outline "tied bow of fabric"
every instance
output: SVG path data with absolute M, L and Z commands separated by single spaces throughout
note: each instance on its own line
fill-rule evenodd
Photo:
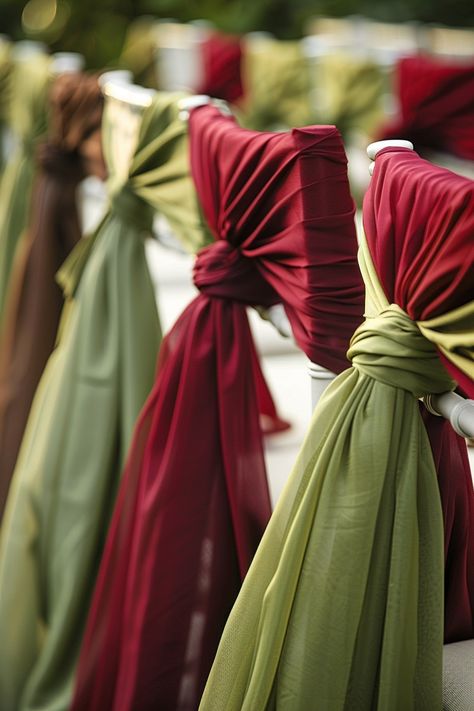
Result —
M 196 287 L 204 294 L 210 297 L 230 299 L 239 303 L 251 305 L 270 306 L 278 301 L 278 297 L 274 291 L 262 278 L 252 259 L 242 255 L 241 251 L 226 240 L 220 239 L 214 243 L 202 249 L 198 254 L 194 265 L 193 278 Z
M 435 347 L 422 333 L 416 323 L 396 304 L 391 304 L 377 316 L 367 319 L 355 332 L 347 355 L 354 366 L 361 372 L 376 380 L 396 388 L 410 391 L 417 399 L 429 394 L 438 394 L 454 389 L 455 383 L 446 372 L 441 363 Z

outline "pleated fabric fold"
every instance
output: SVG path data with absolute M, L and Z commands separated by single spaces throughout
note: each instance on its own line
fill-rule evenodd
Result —
M 138 142 L 125 184 L 119 185 L 115 174 L 110 175 L 113 189 L 110 209 L 93 237 L 80 241 L 60 273 L 69 300 L 58 346 L 51 356 L 35 397 L 8 498 L 0 541 L 0 627 L 5 643 L 0 651 L 0 707 L 6 711 L 64 711 L 69 705 L 78 652 L 111 512 L 135 422 L 152 385 L 161 335 L 154 293 L 144 253 L 144 241 L 151 233 L 154 210 L 160 207 L 186 243 L 206 242 L 187 160 L 187 126 L 179 119 L 178 95 L 159 94 L 143 115 Z M 104 120 L 106 159 L 110 171 L 114 169 L 114 153 L 109 154 L 112 114 L 106 113 Z
M 245 305 L 283 302 L 299 344 L 312 359 L 334 370 L 343 370 L 349 336 L 362 318 L 363 288 L 357 265 L 353 202 L 348 189 L 346 160 L 340 136 L 334 127 L 311 127 L 280 134 L 248 132 L 213 107 L 195 108 L 190 117 L 190 149 L 192 172 L 202 209 L 216 240 L 197 254 L 193 278 L 201 294 L 188 306 L 164 340 L 160 355 L 155 385 L 137 425 L 104 554 L 82 649 L 72 709 L 189 711 L 197 707 L 224 624 L 270 515 L 270 508 L 259 415 L 268 396 L 249 328 Z
M 226 626 L 199 710 L 224 708 L 228 711 L 305 711 L 310 708 L 328 711 L 441 711 L 443 620 L 443 521 L 434 461 L 417 400 L 423 393 L 440 393 L 456 385 L 442 365 L 436 346 L 444 339 L 437 318 L 450 325 L 452 353 L 462 352 L 462 368 L 466 379 L 474 379 L 474 343 L 465 348 L 459 308 L 473 320 L 472 252 L 469 240 L 474 218 L 472 182 L 431 166 L 411 151 L 385 151 L 377 156 L 374 175 L 363 207 L 368 246 L 363 240 L 359 257 L 367 292 L 366 322 L 355 332 L 348 355 L 354 364 L 331 384 L 317 405 L 304 445 L 265 533 Z M 396 276 L 395 302 L 386 296 L 386 282 Z M 412 256 L 412 260 L 399 261 L 399 254 Z M 450 359 L 452 374 L 459 372 Z

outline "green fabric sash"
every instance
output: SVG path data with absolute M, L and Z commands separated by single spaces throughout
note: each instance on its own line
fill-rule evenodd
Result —
M 126 184 L 119 187 L 112 176 L 118 194 L 111 199 L 111 208 L 94 235 L 82 241 L 59 273 L 68 301 L 59 344 L 48 363 L 34 401 L 7 504 L 0 541 L 0 628 L 3 642 L 0 646 L 0 708 L 5 711 L 67 711 L 71 697 L 76 661 L 108 523 L 135 422 L 153 383 L 157 352 L 161 336 L 153 288 L 145 261 L 144 240 L 151 227 L 151 206 L 162 210 L 188 245 L 204 244 L 208 234 L 199 232 L 200 218 L 187 160 L 187 125 L 180 120 L 176 95 L 160 94 L 143 116 L 139 138 Z M 107 135 L 110 127 L 105 120 L 104 130 Z
M 370 137 L 384 118 L 382 102 L 384 90 L 384 77 L 380 68 L 372 61 L 341 53 L 319 57 L 312 74 L 315 89 L 315 112 L 317 123 L 335 124 L 344 136 L 353 131 L 361 132 Z
M 10 74 L 12 66 L 11 53 L 11 43 L 0 38 L 0 142 L 3 142 L 3 132 L 7 123 L 7 119 L 8 109 L 11 97 L 11 91 Z M 3 171 L 5 163 L 5 156 L 3 150 L 3 143 L 0 146 L 0 177 Z
M 308 125 L 311 121 L 310 92 L 309 70 L 299 42 L 281 41 L 268 39 L 250 41 L 244 46 L 242 71 L 245 94 L 245 102 L 243 106 L 243 123 L 250 128 L 258 130 L 276 130 Z
M 360 260 L 368 295 L 367 320 L 354 334 L 349 353 L 354 365 L 333 381 L 318 404 L 308 433 L 292 473 L 281 496 L 224 631 L 199 711 L 309 711 L 442 711 L 441 695 L 443 627 L 443 527 L 437 479 L 429 441 L 419 411 L 418 396 L 453 388 L 453 383 L 441 367 L 434 345 L 445 338 L 434 321 L 415 325 L 399 307 L 388 303 L 379 284 L 365 243 L 361 245 Z M 454 311 L 441 319 L 454 335 L 463 321 Z M 474 354 L 463 363 L 474 377 Z M 474 316 L 474 302 L 460 310 Z M 459 345 L 454 336 L 450 347 L 457 352 Z
M 50 76 L 50 59 L 41 55 L 29 60 L 17 61 L 10 72 L 10 81 L 12 94 L 9 121 L 12 130 L 18 142 L 14 154 L 10 159 L 2 176 L 0 187 L 0 323 L 2 318 L 11 269 L 18 242 L 27 224 L 30 199 L 34 174 L 34 154 L 37 143 L 46 131 L 46 99 Z

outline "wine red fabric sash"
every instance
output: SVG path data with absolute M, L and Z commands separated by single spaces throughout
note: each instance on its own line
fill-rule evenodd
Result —
M 474 160 L 474 63 L 464 64 L 428 57 L 418 56 L 402 59 L 398 64 L 396 74 L 396 91 L 399 102 L 399 117 L 383 129 L 379 138 L 403 138 L 411 140 L 418 147 L 447 152 L 469 160 Z
M 241 73 L 242 47 L 240 39 L 234 36 L 213 32 L 201 44 L 201 56 L 203 65 L 204 81 L 198 92 L 234 103 L 241 99 L 244 93 Z
M 418 321 L 427 320 L 454 309 L 474 299 L 474 252 L 473 248 L 474 220 L 474 182 L 421 160 L 414 151 L 386 148 L 376 157 L 374 180 L 364 200 L 364 227 L 372 258 L 387 298 L 403 307 L 411 318 Z M 423 416 L 430 440 L 439 481 L 445 526 L 445 641 L 451 642 L 474 637 L 474 495 L 466 445 L 446 420 L 430 415 L 423 406 Z M 443 357 L 443 362 L 454 379 L 460 382 L 468 395 L 474 398 L 474 383 L 451 362 Z
M 190 119 L 191 167 L 200 202 L 216 242 L 198 253 L 194 277 L 201 294 L 189 305 L 165 339 L 160 354 L 156 383 L 138 424 L 105 549 L 81 655 L 73 710 L 186 711 L 197 708 L 224 624 L 269 517 L 270 509 L 258 412 L 268 396 L 248 325 L 245 304 L 269 305 L 283 300 L 298 342 L 310 358 L 335 371 L 343 370 L 349 338 L 363 317 L 363 285 L 357 265 L 353 205 L 348 186 L 345 155 L 340 136 L 335 127 L 315 127 L 278 134 L 245 131 L 211 106 L 193 110 Z

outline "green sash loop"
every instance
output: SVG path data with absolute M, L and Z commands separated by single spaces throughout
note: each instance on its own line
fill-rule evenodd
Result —
M 396 304 L 391 304 L 376 317 L 369 318 L 357 329 L 352 338 L 348 354 L 349 359 L 357 370 L 382 383 L 411 392 L 415 397 L 420 398 L 429 393 L 441 393 L 455 388 L 455 384 L 442 366 L 435 347 L 422 334 L 416 323 Z
M 110 211 L 121 219 L 124 223 L 132 225 L 137 229 L 142 230 L 150 234 L 152 229 L 155 210 L 140 197 L 135 194 L 127 184 L 111 199 L 111 204 Z

